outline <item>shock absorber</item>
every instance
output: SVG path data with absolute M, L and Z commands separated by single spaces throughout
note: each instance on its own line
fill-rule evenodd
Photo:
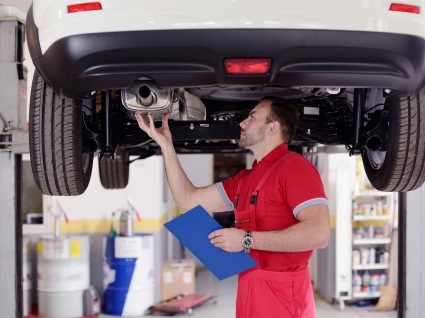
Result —
M 365 99 L 367 91 L 366 89 L 355 89 L 354 92 L 354 125 L 352 133 L 353 134 L 352 139 L 353 140 L 352 145 L 349 149 L 349 154 L 351 155 L 356 154 L 360 154 L 362 145 L 361 144 L 361 135 L 364 123 L 364 119 Z
M 101 156 L 105 157 L 109 157 L 108 158 L 113 156 L 112 134 L 111 123 L 111 117 L 110 119 L 111 113 L 110 107 L 111 105 L 111 94 L 109 90 L 105 90 L 107 91 L 102 91 L 102 106 L 104 113 L 104 143 Z

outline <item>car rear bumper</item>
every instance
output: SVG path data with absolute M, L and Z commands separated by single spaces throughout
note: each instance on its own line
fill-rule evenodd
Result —
M 38 40 L 38 32 L 30 11 L 27 20 L 27 29 L 29 49 L 35 65 L 46 80 L 55 90 L 71 97 L 77 97 L 80 93 L 93 90 L 113 88 L 127 88 L 136 78 L 149 77 L 160 87 L 184 87 L 214 85 L 266 85 L 295 87 L 299 86 L 360 87 L 386 88 L 409 94 L 413 93 L 423 86 L 425 75 L 425 40 L 421 37 L 403 34 L 332 30 L 282 29 L 241 29 L 163 30 L 112 32 L 69 36 L 54 42 L 43 55 Z M 235 76 L 224 74 L 223 59 L 230 58 L 272 58 L 272 66 L 270 71 L 267 75 Z
M 40 32 L 40 43 L 43 54 L 55 42 L 63 38 L 79 34 L 158 30 L 243 29 L 296 29 L 354 31 L 396 33 L 414 35 L 425 38 L 424 18 L 425 6 L 423 0 L 405 0 L 403 3 L 419 7 L 419 14 L 389 10 L 392 1 L 388 0 L 373 1 L 329 0 L 312 1 L 308 0 L 287 1 L 265 0 L 259 2 L 255 0 L 216 0 L 208 3 L 196 0 L 159 0 L 151 1 L 129 0 L 124 1 L 110 0 L 98 0 L 102 6 L 102 10 L 86 11 L 68 13 L 66 6 L 77 1 L 51 0 L 33 0 L 34 21 Z

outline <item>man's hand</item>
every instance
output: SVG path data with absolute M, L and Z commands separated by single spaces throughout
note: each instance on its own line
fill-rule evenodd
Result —
M 145 120 L 141 113 L 136 113 L 135 117 L 136 117 L 139 127 L 163 149 L 171 144 L 172 144 L 172 137 L 171 132 L 168 125 L 169 113 L 163 114 L 162 121 L 162 127 L 158 128 L 155 128 L 153 119 L 151 115 L 152 114 L 148 114 L 148 124 Z
M 242 240 L 245 234 L 244 230 L 233 228 L 227 228 L 221 229 L 210 233 L 208 237 L 213 245 L 222 249 L 228 252 L 238 252 L 244 250 L 242 244 Z

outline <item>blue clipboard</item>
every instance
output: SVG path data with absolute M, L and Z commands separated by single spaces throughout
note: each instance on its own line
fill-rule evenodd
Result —
M 208 237 L 210 233 L 221 228 L 221 225 L 200 205 L 164 224 L 165 227 L 205 265 L 220 281 L 229 277 L 251 268 L 257 265 L 256 261 L 248 254 L 241 252 L 227 252 L 219 248 L 212 245 Z

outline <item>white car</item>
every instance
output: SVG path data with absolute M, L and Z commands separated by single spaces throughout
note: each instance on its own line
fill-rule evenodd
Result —
M 171 127 L 177 152 L 237 152 L 238 124 L 257 100 L 265 96 L 275 96 L 292 100 L 303 112 L 293 147 L 318 144 L 346 146 L 350 154 L 361 154 L 368 177 L 376 188 L 385 191 L 407 191 L 421 187 L 425 178 L 425 96 L 423 88 L 425 77 L 425 10 L 423 1 L 403 0 L 395 2 L 385 0 L 363 1 L 333 0 L 311 1 L 304 0 L 290 1 L 216 0 L 212 2 L 188 0 L 161 0 L 145 2 L 139 0 L 86 2 L 82 0 L 34 0 L 27 17 L 27 35 L 30 52 L 37 70 L 33 81 L 30 114 L 30 146 L 34 176 L 43 193 L 57 195 L 77 195 L 83 193 L 89 182 L 94 154 L 98 154 L 102 184 L 107 188 L 124 188 L 128 180 L 128 155 L 137 155 L 143 158 L 160 152 L 159 147 L 140 131 L 134 118 L 134 112 L 152 112 L 157 119 L 164 111 L 172 114 Z

